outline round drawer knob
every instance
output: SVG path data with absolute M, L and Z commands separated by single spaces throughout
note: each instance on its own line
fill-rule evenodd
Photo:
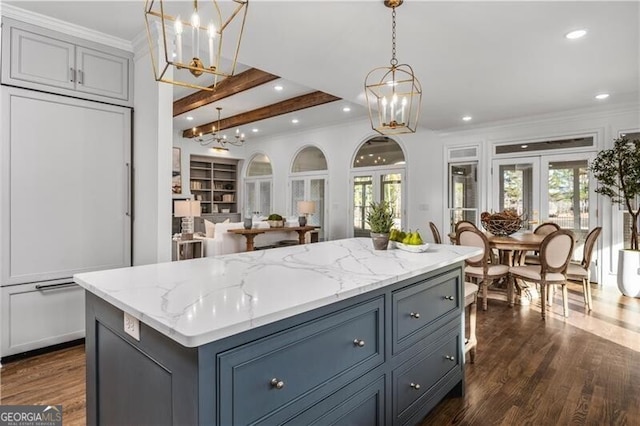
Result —
M 270 382 L 271 386 L 274 388 L 278 389 L 282 389 L 284 386 L 284 381 L 280 380 L 276 378 L 272 378 Z
M 445 359 L 452 361 L 455 361 L 455 358 L 452 356 L 447 355 L 446 354 Z
M 445 296 L 444 298 L 447 300 L 453 301 L 454 300 L 454 296 Z
M 365 345 L 365 341 L 360 339 L 354 339 L 353 344 L 359 347 L 364 347 Z
M 420 314 L 416 312 L 412 312 L 411 311 L 410 316 L 415 319 L 419 319 L 420 318 Z
M 410 387 L 416 390 L 419 390 L 421 388 L 420 384 L 414 383 L 410 383 Z

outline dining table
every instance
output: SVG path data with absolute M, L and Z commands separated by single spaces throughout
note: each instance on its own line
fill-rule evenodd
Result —
M 485 234 L 489 242 L 490 248 L 499 250 L 501 263 L 505 264 L 509 266 L 514 266 L 514 262 L 517 263 L 519 258 L 518 254 L 522 252 L 533 251 L 539 251 L 545 236 L 530 232 L 516 233 L 504 236 L 496 235 L 487 232 Z

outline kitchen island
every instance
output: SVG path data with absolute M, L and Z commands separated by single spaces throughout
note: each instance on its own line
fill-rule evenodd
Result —
M 374 251 L 370 239 L 356 238 L 268 250 L 74 275 L 75 281 L 86 289 L 87 424 L 311 424 L 332 424 L 348 421 L 352 424 L 417 424 L 447 393 L 463 394 L 464 388 L 461 315 L 463 299 L 462 267 L 464 259 L 479 253 L 479 249 L 435 244 L 426 253 L 410 253 L 398 250 Z

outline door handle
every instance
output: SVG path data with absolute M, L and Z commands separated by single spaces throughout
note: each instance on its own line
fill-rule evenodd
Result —
M 126 169 L 126 193 L 127 191 L 126 200 L 126 210 L 125 215 L 130 217 L 131 215 L 131 204 L 130 206 L 131 200 L 131 170 L 130 163 L 126 162 L 128 163 L 125 163 Z
M 37 290 L 42 291 L 59 289 L 78 285 L 73 282 L 65 282 L 67 283 L 47 284 L 37 284 L 35 287 Z

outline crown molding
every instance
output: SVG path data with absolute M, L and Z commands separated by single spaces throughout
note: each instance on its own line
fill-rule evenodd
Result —
M 458 127 L 437 131 L 438 136 L 443 137 L 454 135 L 477 134 L 478 130 L 487 131 L 491 131 L 545 124 L 590 118 L 594 119 L 635 112 L 640 112 L 640 104 L 637 102 L 621 102 L 604 107 L 597 106 L 575 109 L 566 111 L 546 113 L 537 115 L 512 119 L 504 120 L 473 126 Z
M 3 3 L 1 11 L 2 16 L 4 16 L 72 36 L 96 42 L 105 45 L 130 52 L 134 50 L 130 41 L 116 37 L 88 28 L 61 20 L 17 7 L 10 4 Z

